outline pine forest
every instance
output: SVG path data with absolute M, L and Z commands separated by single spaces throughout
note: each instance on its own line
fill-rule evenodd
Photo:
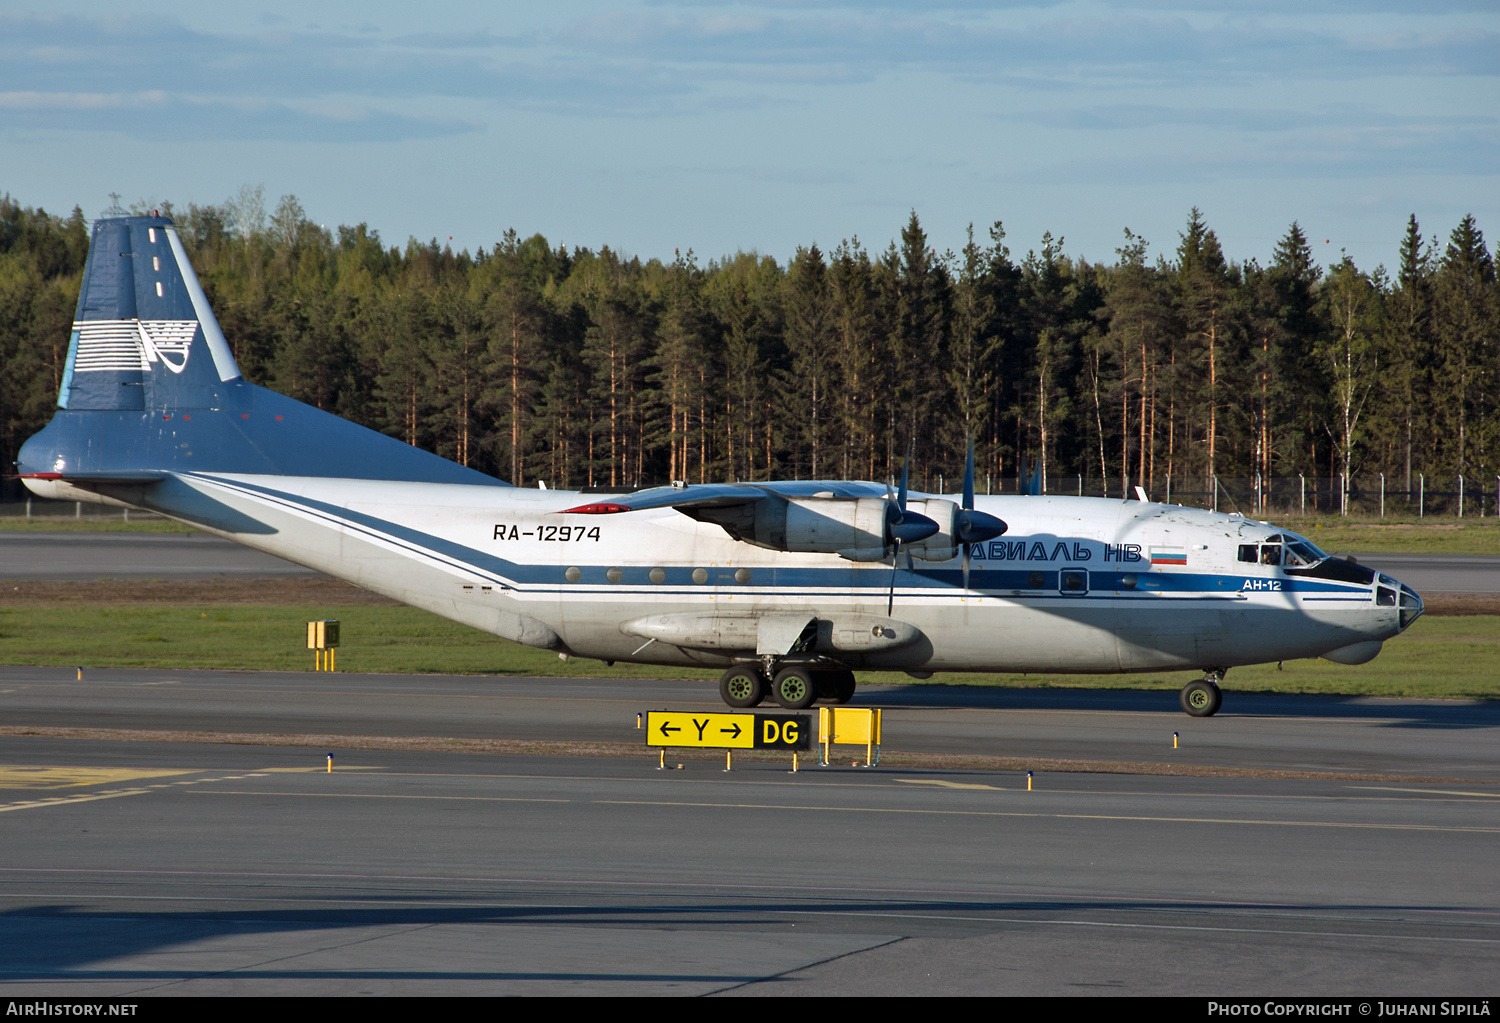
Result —
M 1110 264 L 1072 258 L 1050 233 L 1019 256 L 999 222 L 969 231 L 961 251 L 935 251 L 915 213 L 883 249 L 856 240 L 799 248 L 785 261 L 750 251 L 707 261 L 690 251 L 648 261 L 606 248 L 567 248 L 512 232 L 474 255 L 431 242 L 389 246 L 367 225 L 322 229 L 289 194 L 268 213 L 260 189 L 247 188 L 222 205 L 169 209 L 246 378 L 521 486 L 610 487 L 783 478 L 886 480 L 900 473 L 909 444 L 914 488 L 957 490 L 969 435 L 976 441 L 980 491 L 1009 492 L 1034 479 L 1047 491 L 1123 497 L 1139 486 L 1154 498 L 1243 510 L 1296 507 L 1335 513 L 1380 502 L 1452 514 L 1457 487 L 1466 487 L 1467 514 L 1495 514 L 1500 461 L 1500 300 L 1493 257 L 1473 217 L 1429 237 L 1415 218 L 1391 226 L 1397 267 L 1358 268 L 1349 258 L 1321 267 L 1296 221 L 1268 255 L 1230 259 L 1200 211 L 1192 209 L 1169 252 L 1126 230 Z M 90 234 L 88 220 L 24 206 L 0 196 L 0 457 L 11 468 L 19 445 L 53 415 Z

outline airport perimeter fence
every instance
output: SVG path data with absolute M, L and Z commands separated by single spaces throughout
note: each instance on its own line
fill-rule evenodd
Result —
M 164 517 L 153 513 L 82 502 L 60 501 L 31 497 L 18 500 L 0 502 L 0 519 L 12 519 L 21 518 L 44 521 L 69 520 L 84 520 L 99 522 L 107 520 L 131 522 L 162 521 Z
M 1330 516 L 1372 518 L 1481 518 L 1494 516 L 1500 508 L 1500 475 L 1431 477 L 1415 472 L 1408 483 L 1406 477 L 1368 476 L 1311 476 L 1229 477 L 1225 476 L 1158 478 L 1152 487 L 1143 486 L 1151 500 L 1225 512 L 1236 512 L 1262 519 L 1272 516 Z M 1070 475 L 1047 477 L 1044 492 L 1049 494 L 1125 498 L 1136 497 L 1137 481 Z M 982 493 L 1021 494 L 1023 481 L 1014 477 L 984 479 Z

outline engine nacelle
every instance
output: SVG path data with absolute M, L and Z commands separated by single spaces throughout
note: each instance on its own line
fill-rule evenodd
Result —
M 756 501 L 722 506 L 711 505 L 682 508 L 683 513 L 700 521 L 716 523 L 737 540 L 776 551 L 837 554 L 852 561 L 880 561 L 886 556 L 886 500 L 879 498 L 785 498 L 769 495 Z
M 941 562 L 951 560 L 961 553 L 959 546 L 954 537 L 955 519 L 960 507 L 954 502 L 943 499 L 917 499 L 908 501 L 908 510 L 927 517 L 939 525 L 938 532 L 921 541 L 905 545 L 902 550 L 910 551 L 913 558 L 931 562 Z
M 873 561 L 883 559 L 886 551 L 885 539 L 887 502 L 881 498 L 837 499 L 788 499 L 786 510 L 784 549 L 791 552 L 834 553 L 855 561 Z

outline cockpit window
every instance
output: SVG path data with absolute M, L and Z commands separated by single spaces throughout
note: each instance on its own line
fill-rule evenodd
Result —
M 1288 567 L 1305 567 L 1310 566 L 1327 558 L 1325 554 L 1309 542 L 1300 540 L 1286 544 L 1284 564 Z
M 1257 562 L 1257 545 L 1253 544 L 1241 544 L 1238 548 L 1238 556 L 1237 560 L 1240 562 L 1253 564 Z
M 1260 548 L 1260 564 L 1270 566 L 1280 565 L 1282 560 L 1282 549 L 1280 545 L 1270 544 L 1263 544 Z

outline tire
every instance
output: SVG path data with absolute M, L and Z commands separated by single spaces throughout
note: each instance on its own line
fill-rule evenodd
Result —
M 1210 717 L 1217 713 L 1222 703 L 1222 694 L 1217 685 L 1207 679 L 1201 679 L 1189 683 L 1182 688 L 1180 695 L 1180 704 L 1185 713 L 1195 717 Z
M 824 669 L 811 672 L 817 692 L 816 700 L 827 701 L 839 704 L 847 704 L 852 697 L 856 687 L 856 681 L 852 671 L 845 669 Z
M 758 669 L 752 666 L 736 666 L 726 671 L 721 677 L 719 685 L 720 694 L 724 703 L 733 708 L 747 708 L 759 705 L 765 699 L 767 687 L 764 676 Z
M 773 699 L 783 708 L 791 710 L 803 710 L 811 706 L 818 697 L 817 685 L 812 672 L 801 668 L 787 668 L 777 674 L 771 686 Z
M 849 703 L 855 692 L 857 684 L 853 671 L 844 670 L 834 673 L 835 679 L 831 695 L 834 703 L 841 705 Z

